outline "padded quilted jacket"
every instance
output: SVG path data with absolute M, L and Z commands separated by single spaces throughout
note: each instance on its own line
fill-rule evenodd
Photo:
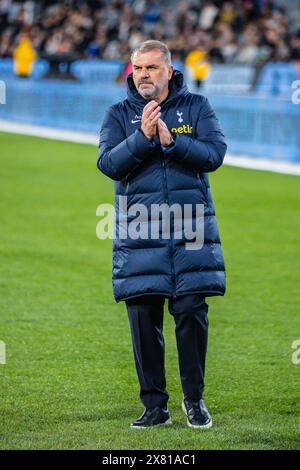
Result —
M 165 122 L 172 133 L 175 143 L 168 147 L 162 147 L 157 136 L 151 142 L 145 137 L 140 128 L 143 109 L 147 102 L 137 91 L 134 85 L 132 74 L 127 77 L 127 99 L 110 107 L 105 114 L 100 133 L 98 160 L 97 165 L 99 170 L 114 181 L 115 191 L 115 216 L 116 229 L 113 245 L 113 265 L 112 276 L 114 296 L 117 302 L 145 294 L 160 294 L 170 298 L 190 293 L 198 293 L 204 296 L 225 295 L 225 267 L 208 174 L 222 165 L 226 149 L 224 136 L 217 119 L 206 97 L 190 93 L 185 85 L 182 73 L 175 70 L 169 83 L 169 95 L 161 104 L 161 119 Z M 146 237 L 140 238 L 120 235 L 119 229 L 120 213 L 123 222 L 123 214 L 136 204 L 142 204 L 149 209 L 148 216 L 143 218 L 141 224 L 151 235 L 151 204 L 165 204 L 169 205 L 178 204 L 183 208 L 186 203 L 192 205 L 192 218 L 196 217 L 196 204 L 202 204 L 204 208 L 204 243 L 200 250 L 187 250 L 185 236 L 175 237 L 174 220 L 170 222 L 170 236 L 165 238 L 160 229 L 158 238 Z M 135 219 L 127 214 L 127 223 Z

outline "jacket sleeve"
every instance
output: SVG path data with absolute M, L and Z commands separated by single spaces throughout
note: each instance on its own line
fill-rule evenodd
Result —
M 113 107 L 111 107 L 106 112 L 100 132 L 98 157 L 97 164 L 98 169 L 107 176 L 116 181 L 123 179 L 134 169 L 141 164 L 142 161 L 147 158 L 156 145 L 156 143 L 147 139 L 139 128 L 132 134 L 126 138 L 124 128 L 119 120 Z
M 191 137 L 183 134 L 175 134 L 175 143 L 170 147 L 163 147 L 165 154 L 172 158 L 176 159 L 180 163 L 196 171 L 205 172 L 211 172 L 216 170 L 223 162 L 227 147 L 225 142 L 225 138 L 215 114 L 207 98 L 204 98 L 204 102 L 200 111 L 199 117 L 197 121 L 195 137 Z

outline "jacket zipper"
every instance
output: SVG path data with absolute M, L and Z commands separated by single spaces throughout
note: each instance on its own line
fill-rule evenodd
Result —
M 176 291 L 176 278 L 174 262 L 174 249 L 173 240 L 171 235 L 170 233 L 169 246 L 169 250 L 171 265 L 172 278 L 173 286 L 173 298 L 177 298 Z M 165 201 L 169 206 L 168 189 L 166 171 L 166 163 L 164 154 L 162 154 L 162 160 L 161 158 L 162 164 L 163 175 L 164 183 L 164 195 Z

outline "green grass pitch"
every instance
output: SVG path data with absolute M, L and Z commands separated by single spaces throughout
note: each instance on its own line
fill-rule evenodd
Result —
M 299 448 L 299 366 L 292 364 L 292 342 L 300 337 L 299 313 L 300 303 L 300 251 L 299 247 L 300 211 L 299 177 L 223 166 L 210 176 L 227 270 L 227 292 L 225 296 L 208 299 L 210 326 L 205 398 L 214 420 L 212 430 L 189 430 L 180 406 L 182 395 L 179 378 L 173 318 L 165 310 L 166 366 L 172 427 L 146 430 L 129 430 L 129 424 L 143 412 L 133 360 L 129 327 L 124 303 L 114 303 L 111 281 L 112 240 L 99 241 L 96 237 L 96 207 L 102 202 L 113 203 L 113 183 L 96 169 L 97 147 L 2 133 L 0 137 L 1 219 L 0 246 L 0 339 L 6 343 L 7 363 L 0 366 L 0 449 L 13 449 L 294 449 Z

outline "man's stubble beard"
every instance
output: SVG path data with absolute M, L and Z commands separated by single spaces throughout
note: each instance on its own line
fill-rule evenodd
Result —
M 148 101 L 155 100 L 157 98 L 158 94 L 156 88 L 155 88 L 152 93 L 147 93 L 139 92 L 144 99 Z
M 144 93 L 140 91 L 140 87 L 139 89 L 139 93 L 144 99 L 148 101 L 155 100 L 157 99 L 161 90 L 160 87 L 153 85 L 154 86 L 154 90 L 151 92 L 146 92 Z

